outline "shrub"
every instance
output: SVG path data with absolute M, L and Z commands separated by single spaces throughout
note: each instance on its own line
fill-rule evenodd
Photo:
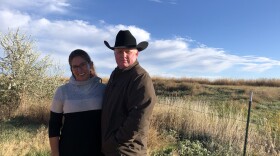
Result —
M 191 155 L 202 156 L 207 155 L 211 155 L 211 152 L 209 151 L 204 147 L 203 148 L 203 144 L 198 141 L 191 142 L 190 140 L 181 140 L 183 141 L 179 141 L 176 145 L 168 146 L 160 150 L 154 152 L 150 155 L 157 156 L 168 156 L 175 155 L 182 156 Z
M 52 62 L 48 56 L 40 57 L 40 53 L 36 51 L 34 47 L 34 42 L 30 38 L 23 34 L 20 34 L 18 29 L 16 32 L 11 31 L 5 35 L 0 34 L 0 41 L 1 49 L 4 56 L 0 55 L 0 85 L 1 89 L 0 100 L 0 107 L 2 111 L 0 117 L 0 119 L 4 117 L 6 112 L 10 112 L 7 114 L 9 118 L 11 114 L 20 104 L 29 103 L 25 99 L 34 98 L 39 100 L 41 99 L 50 98 L 53 94 L 54 89 L 58 86 L 60 82 L 59 80 L 61 72 Z

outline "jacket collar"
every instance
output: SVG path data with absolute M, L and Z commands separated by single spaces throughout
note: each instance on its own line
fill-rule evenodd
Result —
M 115 69 L 116 72 L 121 72 L 119 73 L 123 72 L 128 71 L 140 63 L 138 61 L 137 59 L 133 64 L 128 67 L 124 69 L 119 69 L 117 66 Z

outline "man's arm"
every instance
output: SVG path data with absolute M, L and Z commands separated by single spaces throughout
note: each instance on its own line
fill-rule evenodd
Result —
M 127 98 L 128 98 L 126 107 L 128 111 L 128 115 L 126 119 L 122 125 L 118 130 L 115 135 L 115 138 L 119 144 L 135 139 L 139 134 L 142 135 L 145 133 L 147 133 L 150 121 L 150 117 L 152 113 L 153 108 L 156 101 L 156 97 L 152 81 L 148 74 L 143 74 L 136 78 L 129 88 Z

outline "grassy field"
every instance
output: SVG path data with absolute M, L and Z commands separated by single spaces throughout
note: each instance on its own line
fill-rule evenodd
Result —
M 274 79 L 248 80 L 236 80 L 224 79 L 212 81 L 205 79 L 177 79 L 153 78 L 158 98 L 153 114 L 150 131 L 150 137 L 148 143 L 150 155 L 242 155 L 243 149 L 248 105 L 250 94 L 253 91 L 253 98 L 247 148 L 246 153 L 250 155 L 280 155 L 280 80 Z M 47 131 L 47 124 L 51 99 L 43 99 L 35 101 L 31 101 L 27 98 L 13 114 L 11 118 L 2 119 L 0 125 L 0 155 L 6 156 L 15 155 L 49 155 L 49 147 Z
M 222 80 L 211 81 L 204 79 L 171 79 L 155 78 L 154 81 L 157 94 L 160 99 L 154 113 L 156 129 L 163 133 L 165 132 L 169 134 L 171 132 L 175 142 L 173 146 L 166 146 L 166 151 L 163 150 L 159 155 L 171 155 L 172 151 L 179 151 L 179 155 L 199 155 L 199 153 L 203 155 L 242 155 L 245 135 L 245 131 L 250 93 L 253 92 L 253 99 L 248 139 L 247 152 L 253 155 L 280 155 L 280 95 L 279 80 L 272 79 L 272 80 L 265 79 L 259 80 L 230 80 L 226 79 Z M 199 147 L 195 153 L 186 153 L 186 151 L 191 151 L 195 149 L 186 149 L 180 146 L 186 140 L 190 141 L 195 144 L 194 147 Z M 190 148 L 193 144 L 187 143 Z M 158 121 L 164 121 L 160 125 Z
M 18 108 L 17 112 L 14 113 L 12 118 L 2 120 L 0 124 L 0 132 L 1 130 L 0 139 L 0 156 L 50 156 L 50 151 L 48 139 L 48 134 L 47 127 L 49 115 L 49 106 L 50 100 L 42 102 L 41 100 L 38 104 L 38 101 L 33 101 L 34 104 L 28 105 L 22 105 Z

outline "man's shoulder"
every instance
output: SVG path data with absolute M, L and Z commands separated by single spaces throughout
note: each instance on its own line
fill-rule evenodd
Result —
M 148 74 L 148 72 L 139 64 L 137 65 L 136 65 L 133 71 L 137 74 L 141 74 L 139 75 L 144 74 Z
M 150 81 L 151 79 L 150 75 L 149 74 L 143 67 L 138 64 L 133 70 L 131 74 L 132 74 L 131 77 L 133 79 L 138 79 L 142 81 Z

